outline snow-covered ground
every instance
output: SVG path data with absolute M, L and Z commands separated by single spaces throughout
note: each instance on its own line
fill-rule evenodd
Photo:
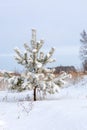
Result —
M 67 86 L 67 87 L 60 90 L 60 93 L 53 95 L 48 95 L 45 100 L 41 101 L 31 102 L 33 101 L 24 101 L 22 100 L 27 98 L 26 97 L 25 95 L 28 95 L 28 92 L 20 93 L 21 94 L 16 93 L 0 92 L 0 130 L 87 130 L 87 77 L 84 77 L 80 82 L 74 85 Z

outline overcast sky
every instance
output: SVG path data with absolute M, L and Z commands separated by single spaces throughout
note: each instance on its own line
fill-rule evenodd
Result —
M 79 56 L 80 41 L 80 34 L 83 30 L 84 28 L 87 32 L 87 0 L 0 0 L 0 69 L 14 70 L 20 68 L 20 65 L 17 65 L 15 60 L 14 59 L 14 53 L 13 49 L 17 46 L 21 49 L 23 48 L 24 41 L 25 42 L 29 43 L 31 39 L 31 29 L 33 28 L 37 29 L 37 38 L 38 40 L 43 39 L 45 40 L 44 49 L 49 52 L 50 48 L 54 46 L 56 50 L 53 57 L 56 58 L 56 62 L 51 65 L 52 66 L 65 65 L 75 65 L 76 67 L 80 67 L 81 63 Z

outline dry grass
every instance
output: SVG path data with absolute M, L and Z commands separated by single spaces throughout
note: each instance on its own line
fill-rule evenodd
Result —
M 8 84 L 8 83 L 3 80 L 0 80 L 0 91 L 5 90 L 7 88 Z
M 87 75 L 87 73 L 81 72 L 82 71 L 76 72 L 71 71 L 67 74 L 71 74 L 71 78 L 69 79 L 67 79 L 67 81 L 73 84 L 75 84 L 81 80 L 83 76 Z M 55 74 L 57 78 L 60 74 Z

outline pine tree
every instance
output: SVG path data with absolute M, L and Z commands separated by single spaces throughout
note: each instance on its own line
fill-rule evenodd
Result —
M 81 58 L 84 71 L 84 72 L 87 71 L 87 34 L 84 29 L 82 33 L 81 32 L 81 36 L 82 38 L 80 40 L 82 44 L 80 48 L 80 58 Z
M 38 42 L 36 40 L 36 30 L 32 29 L 32 38 L 30 42 L 30 46 L 27 44 L 26 43 L 24 44 L 25 52 L 23 53 L 17 48 L 15 48 L 16 55 L 15 58 L 17 60 L 18 64 L 20 64 L 24 66 L 26 70 L 25 69 L 25 73 L 19 76 L 15 76 L 9 79 L 10 88 L 13 89 L 17 89 L 19 91 L 26 90 L 24 89 L 33 90 L 34 100 L 35 102 L 37 99 L 37 91 L 42 92 L 45 96 L 48 93 L 53 94 L 59 91 L 59 86 L 64 83 L 64 79 L 69 76 L 65 73 L 56 78 L 54 74 L 55 69 L 49 69 L 45 67 L 47 64 L 55 61 L 52 57 L 55 50 L 56 49 L 52 48 L 51 49 L 46 55 L 41 51 L 40 50 L 42 47 L 44 43 L 43 39 Z

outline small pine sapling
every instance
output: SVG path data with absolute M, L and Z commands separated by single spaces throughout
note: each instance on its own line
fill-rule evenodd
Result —
M 55 50 L 56 49 L 52 48 L 51 49 L 46 55 L 44 52 L 40 51 L 44 43 L 43 39 L 38 42 L 36 40 L 36 30 L 34 29 L 32 29 L 32 38 L 29 46 L 26 42 L 24 45 L 25 51 L 23 54 L 18 48 L 15 48 L 16 55 L 15 58 L 18 64 L 19 64 L 23 65 L 25 69 L 25 73 L 19 77 L 15 77 L 17 76 L 10 78 L 10 80 L 11 88 L 16 89 L 19 91 L 26 90 L 24 89 L 33 90 L 33 100 L 36 101 L 37 99 L 37 91 L 38 91 L 44 94 L 51 93 L 49 94 L 54 94 L 55 92 L 59 92 L 59 85 L 60 87 L 63 82 L 64 84 L 63 80 L 69 75 L 63 75 L 60 77 L 55 78 L 55 74 L 54 73 L 55 69 L 51 69 L 44 67 L 49 63 L 51 63 L 55 61 L 52 57 Z

